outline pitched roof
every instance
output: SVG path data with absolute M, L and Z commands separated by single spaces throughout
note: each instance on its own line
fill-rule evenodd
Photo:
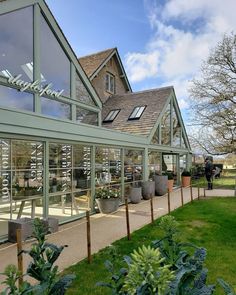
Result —
M 122 95 L 114 95 L 109 98 L 105 103 L 102 110 L 102 120 L 106 117 L 111 110 L 120 109 L 119 113 L 113 122 L 107 123 L 103 123 L 104 127 L 130 133 L 139 135 L 148 136 L 150 133 L 163 109 L 165 106 L 170 95 L 173 90 L 173 86 L 161 88 L 138 92 L 133 93 L 129 93 Z M 138 106 L 147 106 L 139 120 L 128 120 L 129 117 L 134 108 Z
M 117 48 L 113 48 L 109 49 L 99 52 L 79 58 L 79 61 L 84 70 L 88 77 L 91 77 L 97 70 L 101 65 L 113 52 Z

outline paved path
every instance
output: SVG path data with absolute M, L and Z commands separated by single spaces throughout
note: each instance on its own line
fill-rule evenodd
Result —
M 60 245 L 67 244 L 69 247 L 64 250 L 57 262 L 60 270 L 61 270 L 84 259 L 87 255 L 86 232 L 86 221 L 85 218 L 60 226 L 59 232 L 47 236 L 48 241 Z M 117 212 L 108 215 L 100 214 L 91 215 L 91 239 L 92 253 L 96 253 L 101 249 L 107 246 L 113 242 L 127 235 L 126 226 L 126 220 L 125 207 L 121 206 Z M 132 232 L 151 222 L 150 205 L 150 200 L 135 204 L 129 204 L 130 220 L 130 227 Z M 16 245 L 11 243 L 1 245 L 0 250 L 0 273 L 2 273 L 8 264 L 17 264 Z M 157 218 L 168 213 L 168 206 L 167 195 L 153 198 L 154 217 Z M 181 206 L 181 197 L 180 188 L 170 194 L 171 211 Z M 206 191 L 206 196 L 234 196 L 234 190 L 216 190 Z M 191 200 L 190 188 L 184 188 L 183 191 L 184 203 L 190 202 Z M 29 262 L 28 255 L 24 255 L 24 272 Z M 23 249 L 29 249 L 32 243 L 28 241 L 23 244 Z M 198 195 L 197 189 L 193 187 L 193 199 L 197 199 Z M 202 197 L 204 194 L 202 188 L 199 193 Z M 3 279 L 3 276 L 0 276 L 0 283 Z M 3 288 L 0 284 L 0 290 Z

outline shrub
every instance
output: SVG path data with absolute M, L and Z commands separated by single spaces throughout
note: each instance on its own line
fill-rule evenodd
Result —
M 191 175 L 190 171 L 184 170 L 181 175 L 184 176 L 191 176 Z

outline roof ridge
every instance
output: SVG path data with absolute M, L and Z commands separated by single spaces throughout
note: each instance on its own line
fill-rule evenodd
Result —
M 111 48 L 103 50 L 90 54 L 84 56 L 78 57 L 79 61 L 81 59 L 90 57 L 96 55 L 107 52 L 108 51 L 118 50 L 117 49 L 117 47 L 112 47 L 114 48 Z
M 169 89 L 170 88 L 174 89 L 174 86 L 170 85 L 171 86 L 168 86 L 156 88 L 144 90 L 132 92 L 121 94 L 116 94 L 109 97 L 120 96 L 126 96 L 138 94 L 152 92 L 159 90 Z

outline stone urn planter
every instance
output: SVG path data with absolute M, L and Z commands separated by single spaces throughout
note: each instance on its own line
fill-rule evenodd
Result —
M 100 212 L 104 214 L 108 214 L 117 211 L 119 207 L 119 198 L 110 198 L 108 199 L 96 199 L 97 204 Z
M 151 198 L 151 197 L 155 195 L 155 183 L 156 182 L 148 180 L 150 181 L 144 181 L 142 184 L 142 195 L 143 199 L 147 200 Z
M 130 195 L 129 195 L 131 203 L 137 204 L 137 203 L 141 202 L 142 196 L 142 187 L 131 187 L 130 190 Z
M 155 182 L 155 191 L 157 196 L 161 196 L 166 194 L 168 190 L 168 176 L 166 175 L 156 175 L 154 176 Z
M 119 206 L 120 200 L 120 194 L 119 190 L 114 189 L 109 187 L 104 187 L 97 189 L 95 197 L 96 197 L 96 202 L 101 213 L 108 214 L 117 211 Z

